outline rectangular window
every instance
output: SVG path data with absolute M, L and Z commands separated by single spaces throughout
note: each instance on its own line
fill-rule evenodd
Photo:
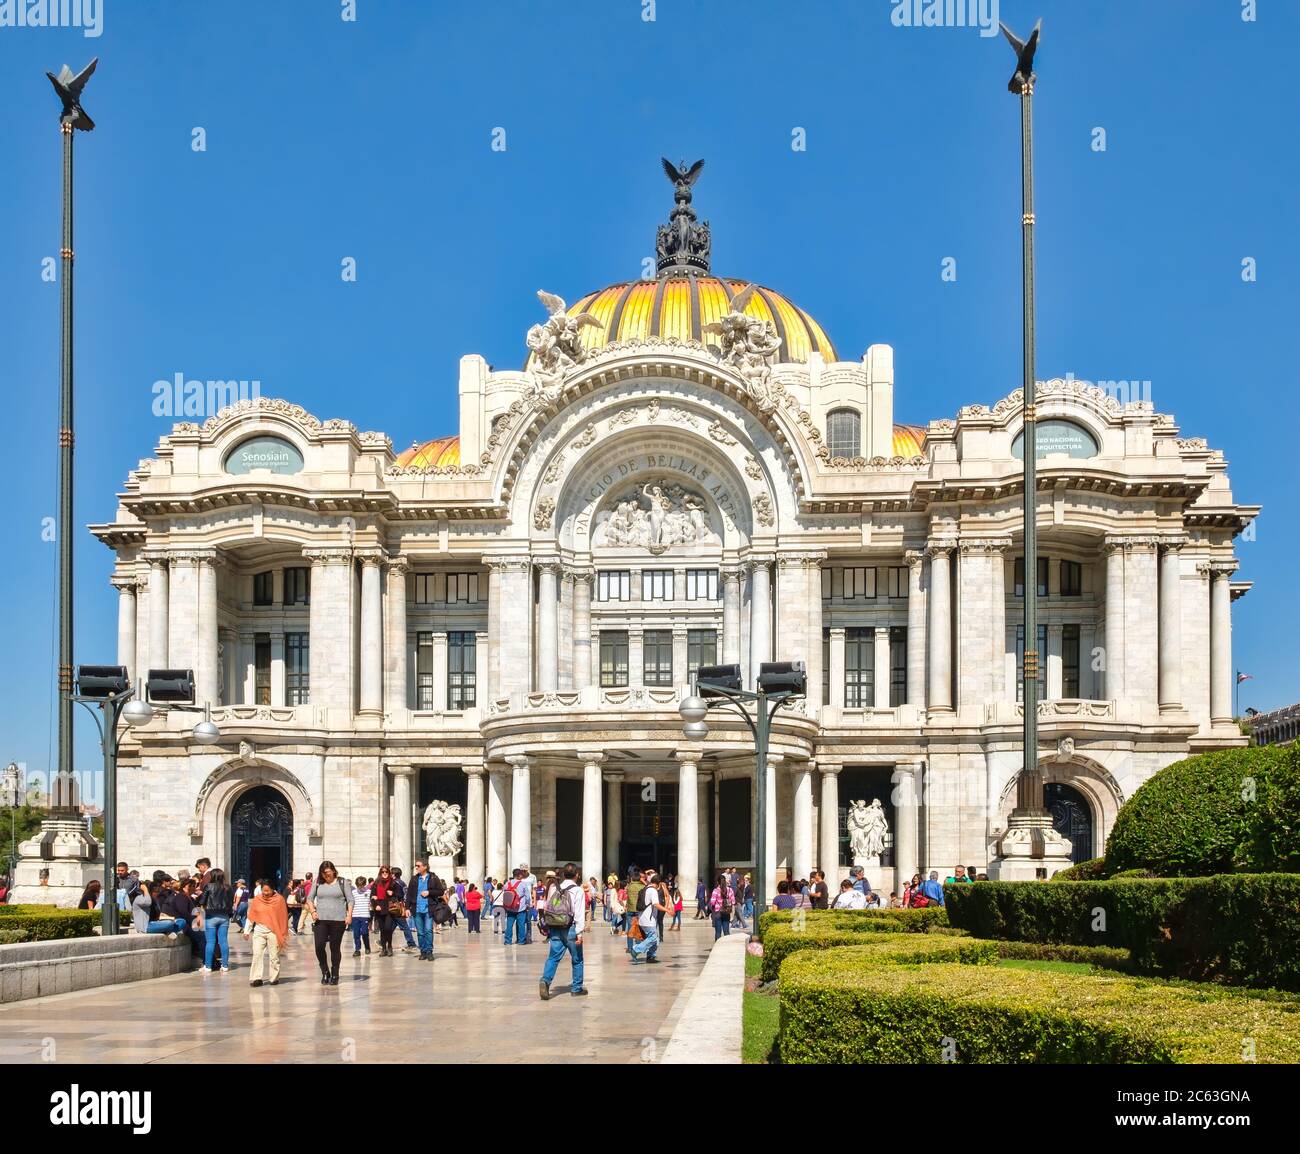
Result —
M 447 709 L 457 711 L 472 708 L 476 703 L 476 638 L 474 632 L 448 632 L 448 650 Z
M 600 635 L 600 683 L 602 687 L 623 687 L 628 685 L 628 633 L 624 631 L 601 630 Z
M 686 600 L 691 601 L 701 600 L 718 601 L 718 571 L 714 569 L 693 569 L 686 571 Z
M 890 655 L 890 706 L 896 707 L 907 703 L 906 683 L 907 663 L 907 627 L 891 627 L 889 631 Z
M 1076 699 L 1080 697 L 1080 627 L 1076 624 L 1063 626 L 1062 635 L 1062 697 L 1069 699 Z
M 830 694 L 830 628 L 824 626 L 822 640 L 822 692 L 821 701 L 829 703 L 831 699 Z
M 847 708 L 871 708 L 874 704 L 874 628 L 847 628 L 846 632 L 845 649 L 845 682 L 844 703 Z
M 1071 596 L 1076 597 L 1082 595 L 1082 563 L 1062 559 L 1060 577 L 1061 585 L 1060 592 L 1062 596 Z
M 1025 575 L 1025 565 L 1024 556 L 1015 558 L 1013 575 L 1014 597 L 1024 597 Z M 1038 597 L 1044 597 L 1048 596 L 1048 577 L 1049 561 L 1047 557 L 1040 556 L 1037 560 L 1038 580 Z
M 265 571 L 254 575 L 253 588 L 253 605 L 258 606 L 269 606 L 273 604 L 274 571 Z
M 908 572 L 906 567 L 891 567 L 884 570 L 886 577 L 886 595 L 891 598 L 908 598 Z
M 255 637 L 254 645 L 255 651 L 255 703 L 259 705 L 271 705 L 271 639 L 269 633 L 257 633 Z
M 415 604 L 433 604 L 436 600 L 436 575 L 428 573 L 418 573 L 414 575 Z
M 832 568 L 828 566 L 820 569 L 821 583 L 821 595 L 823 600 L 830 600 L 832 597 Z
M 842 570 L 843 578 L 843 598 L 847 600 L 852 599 L 874 598 L 876 594 L 877 583 L 876 578 L 876 569 L 872 567 L 847 567 Z
M 673 682 L 672 653 L 672 632 L 668 630 L 646 630 L 643 636 L 643 684 L 647 686 L 671 686 Z
M 687 679 L 692 678 L 700 666 L 716 665 L 718 656 L 717 651 L 717 631 L 712 629 L 690 629 L 687 633 Z
M 746 778 L 723 778 L 718 785 L 718 860 L 723 863 L 748 862 L 752 860 L 751 821 L 751 779 Z
M 1039 658 L 1039 671 L 1037 679 L 1037 699 L 1041 701 L 1046 699 L 1045 675 L 1046 671 L 1046 625 L 1039 625 L 1037 629 L 1037 646 Z M 1024 698 L 1024 624 L 1016 626 L 1017 664 L 1017 700 L 1023 702 Z
M 597 599 L 601 602 L 630 600 L 630 570 L 603 570 L 598 572 L 597 581 Z
M 306 567 L 293 567 L 284 569 L 284 605 L 304 605 L 309 603 L 310 579 L 310 569 Z
M 285 634 L 286 688 L 286 705 L 292 706 L 309 704 L 309 635 L 304 632 Z
M 447 603 L 478 603 L 480 599 L 478 588 L 479 582 L 477 573 L 473 572 L 446 573 L 446 586 L 445 599 Z
M 435 710 L 433 680 L 434 654 L 433 648 L 434 636 L 432 632 L 419 632 L 417 636 L 416 675 L 416 709 L 421 710 Z
M 674 575 L 672 570 L 648 569 L 641 572 L 641 601 L 670 601 L 674 599 Z

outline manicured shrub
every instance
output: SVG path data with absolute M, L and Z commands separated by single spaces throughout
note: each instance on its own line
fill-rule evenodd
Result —
M 1052 876 L 1052 881 L 1101 880 L 1105 878 L 1106 874 L 1105 869 L 1106 863 L 1104 858 L 1093 858 L 1059 871 Z
M 1102 946 L 1087 946 L 1014 941 L 999 941 L 997 945 L 999 956 L 1003 959 L 1064 962 L 1087 964 L 1103 969 L 1125 972 L 1133 972 L 1133 965 L 1129 950 Z
M 868 956 L 873 963 L 923 960 L 933 958 L 970 963 L 992 963 L 998 959 L 998 943 L 968 937 L 954 938 L 935 934 L 868 932 L 850 929 L 805 927 L 801 930 L 791 925 L 770 926 L 764 941 L 761 976 L 764 983 L 778 979 L 782 962 L 792 954 L 807 950 L 825 950 L 837 947 L 854 947 L 872 951 Z
M 101 922 L 101 912 L 92 910 L 83 911 L 46 906 L 9 907 L 9 912 L 0 919 L 0 928 L 6 935 L 6 940 L 32 942 L 36 941 L 93 936 L 94 930 Z
M 1045 885 L 1036 882 L 988 883 L 948 889 L 949 921 L 981 938 L 1089 946 L 1104 945 L 1130 951 L 1137 972 L 1248 986 L 1300 990 L 1300 874 L 1224 875 L 1207 878 L 1108 881 Z
M 1122 870 L 1149 869 L 1161 877 L 1205 876 L 1230 872 L 1282 872 L 1300 870 L 1300 745 L 1256 746 L 1201 754 L 1170 765 L 1147 780 L 1119 812 L 1106 847 L 1106 870 L 1111 876 Z
M 1207 986 L 1153 981 L 1109 974 L 1072 974 L 986 966 L 862 964 L 865 947 L 795 954 L 781 969 L 780 1055 L 783 1063 L 938 1063 L 955 1057 L 944 1050 L 944 1040 L 952 1038 L 958 1063 L 1239 1063 L 1248 1058 L 1263 1063 L 1300 1063 L 1300 1000 Z
M 764 941 L 767 928 L 774 925 L 791 924 L 800 913 L 808 926 L 833 927 L 862 932 L 926 932 L 935 927 L 948 925 L 947 915 L 943 907 L 929 907 L 921 909 L 886 909 L 764 912 L 759 919 L 759 938 Z

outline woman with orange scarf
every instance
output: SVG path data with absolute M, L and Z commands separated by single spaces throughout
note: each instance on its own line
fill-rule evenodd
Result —
M 267 958 L 266 971 L 269 976 L 266 985 L 278 985 L 280 970 L 280 952 L 287 942 L 289 931 L 288 907 L 284 899 L 267 880 L 263 879 L 256 883 L 256 896 L 249 902 L 244 937 L 252 939 L 252 961 L 250 971 L 250 987 L 261 987 L 264 980 L 257 976 L 262 969 L 261 960 L 264 954 Z

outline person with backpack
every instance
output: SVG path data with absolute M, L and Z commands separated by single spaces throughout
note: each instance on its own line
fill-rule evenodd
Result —
M 586 901 L 582 887 L 577 883 L 578 867 L 572 862 L 565 864 L 561 879 L 552 882 L 546 891 L 539 912 L 539 920 L 545 928 L 549 944 L 547 957 L 539 984 L 539 995 L 542 1000 L 549 1000 L 551 996 L 550 986 L 556 974 L 560 960 L 567 953 L 570 957 L 572 968 L 571 995 L 577 997 L 586 996 L 588 992 L 583 985 L 584 969 L 582 937 L 586 915 Z
M 605 892 L 604 901 L 607 920 L 610 926 L 612 936 L 616 936 L 622 933 L 625 909 L 618 885 L 618 878 L 614 875 L 609 876 Z
M 715 931 L 715 942 L 723 935 L 729 936 L 731 919 L 736 902 L 735 892 L 725 874 L 720 872 L 716 877 L 714 889 L 709 896 L 708 903 Z
M 658 963 L 657 950 L 661 942 L 660 923 L 666 908 L 666 888 L 662 884 L 657 873 L 650 870 L 648 880 L 637 896 L 642 908 L 636 919 L 636 923 L 641 935 L 640 939 L 632 942 L 631 951 L 633 965 L 643 960 L 647 963 Z
M 504 945 L 515 944 L 527 944 L 526 937 L 529 928 L 528 915 L 532 894 L 526 873 L 517 867 L 513 872 L 512 879 L 504 888 L 502 895 L 502 906 L 505 912 L 506 926 L 503 941 Z
M 352 918 L 353 908 L 352 887 L 346 879 L 340 877 L 333 862 L 326 860 L 319 866 L 317 883 L 312 889 L 307 906 L 313 920 L 313 931 L 316 957 L 322 973 L 322 985 L 338 985 L 343 936 Z
M 505 887 L 496 883 L 494 879 L 491 901 L 491 911 L 494 935 L 503 934 L 506 918 L 506 913 L 503 902 Z
M 643 872 L 633 865 L 629 867 L 624 904 L 624 932 L 627 936 L 627 951 L 631 957 L 634 940 L 632 934 L 632 926 L 640 912 L 641 908 L 640 893 L 644 889 Z

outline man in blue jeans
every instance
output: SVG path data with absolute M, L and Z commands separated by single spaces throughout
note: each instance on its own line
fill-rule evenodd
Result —
M 563 879 L 549 886 L 540 915 L 548 930 L 548 955 L 539 984 L 539 994 L 542 1000 L 549 1000 L 551 983 L 555 977 L 560 960 L 567 951 L 571 960 L 572 972 L 571 992 L 573 996 L 586 996 L 587 992 L 583 985 L 584 970 L 582 934 L 586 911 L 585 897 L 581 888 L 577 883 L 578 867 L 570 861 L 563 869 Z
M 515 944 L 526 944 L 529 910 L 531 896 L 526 878 L 522 870 L 515 869 L 512 878 L 505 888 L 506 914 L 506 925 L 503 941 L 504 945 Z M 515 909 L 509 909 L 510 895 L 515 895 Z
M 415 865 L 415 872 L 407 892 L 408 908 L 412 911 L 419 947 L 419 960 L 434 960 L 431 881 L 426 862 L 418 859 Z

